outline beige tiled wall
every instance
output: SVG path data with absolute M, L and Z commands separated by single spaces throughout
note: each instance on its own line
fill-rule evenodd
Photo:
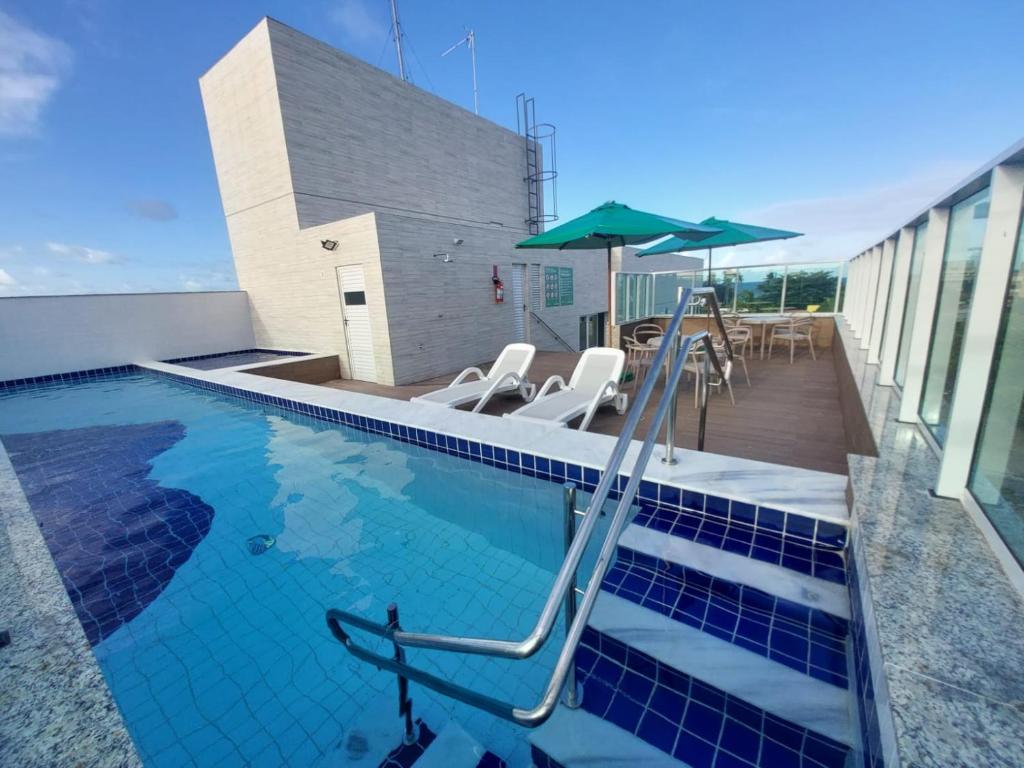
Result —
M 516 251 L 513 244 L 527 237 L 524 141 L 514 133 L 272 20 L 264 20 L 201 78 L 201 87 L 240 287 L 249 292 L 257 344 L 340 354 L 343 376 L 348 370 L 335 267 L 358 262 L 364 266 L 379 384 L 408 383 L 492 359 L 513 334 L 510 282 L 513 262 L 574 267 L 574 305 L 541 309 L 540 314 L 570 345 L 577 345 L 579 317 L 606 309 L 606 256 L 599 252 Z M 495 304 L 491 276 L 495 264 L 506 285 L 506 303 Z M 534 324 L 532 338 L 541 348 L 563 348 L 551 334 Z M 321 249 L 320 239 L 338 240 L 337 251 Z M 432 254 L 450 252 L 453 262 L 444 264 Z

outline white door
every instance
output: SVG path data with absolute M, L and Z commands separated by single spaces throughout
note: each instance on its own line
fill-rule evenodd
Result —
M 524 283 L 525 265 L 519 264 L 512 264 L 511 283 L 511 301 L 513 305 L 513 339 L 517 342 L 523 342 L 528 341 L 526 315 L 526 299 Z
M 364 274 L 362 265 L 347 265 L 336 268 L 342 305 L 342 312 L 348 356 L 350 377 L 357 380 L 376 381 L 376 370 L 368 307 L 366 299 Z

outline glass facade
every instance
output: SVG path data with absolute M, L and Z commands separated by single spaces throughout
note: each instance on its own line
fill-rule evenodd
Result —
M 910 263 L 903 314 L 900 329 L 900 335 L 895 372 L 895 380 L 900 389 L 904 386 L 906 371 L 906 365 L 909 352 L 910 341 L 919 292 L 922 265 L 928 225 L 927 221 L 916 227 L 915 231 Z
M 919 413 L 922 420 L 940 446 L 945 442 L 950 409 L 962 352 L 962 344 L 988 217 L 989 189 L 985 188 L 957 204 L 951 209 L 929 352 Z
M 994 353 L 992 370 L 968 484 L 969 490 L 1018 560 L 1024 565 L 1024 289 L 1024 222 L 1022 222 Z

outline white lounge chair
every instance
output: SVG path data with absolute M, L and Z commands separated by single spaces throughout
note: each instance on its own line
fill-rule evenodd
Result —
M 445 388 L 412 398 L 412 402 L 428 403 L 448 407 L 454 407 L 477 400 L 472 412 L 479 412 L 494 395 L 518 392 L 527 402 L 531 399 L 536 387 L 528 381 L 527 375 L 536 350 L 532 344 L 514 343 L 505 347 L 486 375 L 478 367 L 471 367 L 464 370 Z M 465 380 L 473 374 L 478 378 L 472 381 Z
M 535 399 L 506 416 L 511 418 L 535 420 L 548 423 L 555 422 L 563 426 L 582 414 L 584 418 L 577 429 L 586 431 L 599 406 L 612 403 L 620 414 L 625 412 L 628 402 L 628 396 L 620 392 L 618 384 L 623 370 L 625 355 L 621 350 L 599 347 L 585 350 L 576 366 L 568 385 L 564 381 L 561 376 L 552 376 L 542 386 Z M 559 387 L 557 392 L 548 393 L 555 385 Z

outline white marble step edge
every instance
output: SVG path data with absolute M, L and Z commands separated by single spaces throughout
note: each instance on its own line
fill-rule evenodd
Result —
M 734 583 L 756 588 L 775 596 L 849 620 L 850 616 L 849 597 L 846 586 L 797 572 L 787 568 L 709 546 L 633 523 L 626 527 L 619 540 L 619 545 L 663 560 L 682 565 Z
M 456 722 L 450 720 L 438 733 L 435 739 L 414 763 L 415 768 L 475 768 L 483 757 L 486 750 Z
M 851 695 L 849 691 L 822 681 L 619 597 L 603 592 L 597 600 L 589 622 L 591 627 L 678 670 L 770 713 L 849 746 L 854 744 L 850 711 Z
M 639 765 L 648 768 L 689 768 L 689 766 L 621 728 L 582 709 L 571 710 L 560 704 L 547 722 L 529 734 L 529 742 L 566 768 L 575 768 L 592 766 L 634 768 Z

